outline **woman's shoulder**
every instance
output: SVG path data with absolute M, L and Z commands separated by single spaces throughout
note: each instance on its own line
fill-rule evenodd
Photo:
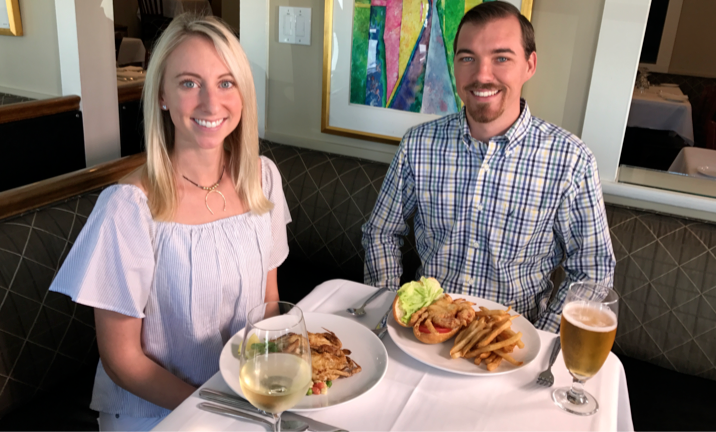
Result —
M 115 184 L 108 187 L 103 190 L 100 195 L 95 206 L 96 210 L 102 210 L 109 214 L 120 213 L 130 213 L 144 215 L 150 214 L 147 199 L 146 191 L 142 181 L 142 173 L 141 167 L 121 179 Z
M 145 167 L 146 166 L 142 165 L 119 180 L 117 184 L 120 185 L 129 185 L 134 186 L 140 190 L 147 197 L 147 191 L 144 185 L 145 171 Z

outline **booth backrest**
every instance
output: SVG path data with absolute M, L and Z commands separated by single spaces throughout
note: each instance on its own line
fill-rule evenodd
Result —
M 677 371 L 716 380 L 716 238 L 716 225 L 609 205 L 607 213 L 617 263 L 615 286 L 621 297 L 618 332 L 614 351 Z M 95 190 L 57 201 L 0 221 L 0 415 L 32 399 L 34 395 L 50 390 L 77 370 L 96 368 L 97 354 L 92 310 L 47 289 L 92 210 L 99 192 Z M 261 152 L 276 162 L 282 176 L 284 191 L 293 218 L 288 227 L 290 257 L 278 271 L 282 298 L 296 301 L 316 284 L 336 277 L 363 281 L 363 249 L 361 245 L 361 227 L 372 210 L 389 165 L 262 141 Z M 408 262 L 404 279 L 411 279 L 419 265 L 411 236 L 403 248 Z

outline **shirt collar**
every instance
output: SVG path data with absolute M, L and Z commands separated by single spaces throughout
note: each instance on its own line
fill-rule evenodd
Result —
M 525 99 L 520 98 L 520 114 L 518 118 L 504 135 L 493 137 L 497 143 L 506 143 L 506 150 L 510 150 L 520 143 L 528 132 L 532 118 L 531 113 Z M 471 136 L 467 120 L 466 107 L 463 106 L 460 117 L 460 127 L 462 131 L 463 141 L 469 148 L 475 139 Z

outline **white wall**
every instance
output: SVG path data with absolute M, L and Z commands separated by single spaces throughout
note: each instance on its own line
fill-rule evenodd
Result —
M 681 12 L 669 68 L 669 73 L 702 77 L 716 78 L 716 50 L 714 46 L 716 38 L 716 0 L 684 0 Z
M 540 0 L 534 2 L 532 18 L 537 46 L 537 72 L 523 88 L 523 96 L 528 102 L 533 115 L 558 125 L 577 135 L 581 135 L 589 88 L 604 4 L 604 0 Z
M 54 0 L 31 0 L 19 2 L 24 35 L 16 37 L 6 36 L 0 36 L 0 91 L 33 98 L 42 98 L 62 96 L 62 89 L 60 75 L 60 63 L 58 51 L 58 39 Z
M 386 162 L 392 159 L 397 146 L 321 133 L 323 34 L 325 0 L 241 0 L 241 27 L 242 43 L 251 61 L 258 92 L 259 106 L 267 119 L 260 124 L 262 136 L 278 142 Z M 538 49 L 538 71 L 532 81 L 525 86 L 524 93 L 534 114 L 568 129 L 577 134 L 581 132 L 599 27 L 604 0 L 540 0 L 533 5 L 533 23 L 535 27 Z M 291 45 L 278 43 L 277 20 L 279 6 L 312 7 L 312 42 L 310 46 Z M 267 77 L 264 88 L 262 78 Z M 267 33 L 267 41 L 261 38 Z

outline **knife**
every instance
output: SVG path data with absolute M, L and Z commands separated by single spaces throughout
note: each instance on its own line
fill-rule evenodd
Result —
M 225 393 L 210 389 L 200 389 L 199 397 L 203 399 L 233 407 L 243 411 L 247 410 L 249 415 L 260 416 L 266 418 L 272 418 L 272 415 L 260 410 L 252 405 L 245 399 L 238 395 L 234 395 Z M 282 421 L 287 420 L 299 421 L 307 423 L 310 430 L 319 432 L 330 431 L 338 431 L 344 429 L 330 425 L 287 411 L 281 414 Z
M 272 426 L 275 424 L 271 421 L 259 416 L 249 415 L 240 410 L 212 403 L 203 402 L 197 405 L 199 409 L 217 414 L 223 415 L 237 419 L 254 421 L 268 424 Z M 281 419 L 281 430 L 286 431 L 304 431 L 308 429 L 308 425 L 304 422 Z

